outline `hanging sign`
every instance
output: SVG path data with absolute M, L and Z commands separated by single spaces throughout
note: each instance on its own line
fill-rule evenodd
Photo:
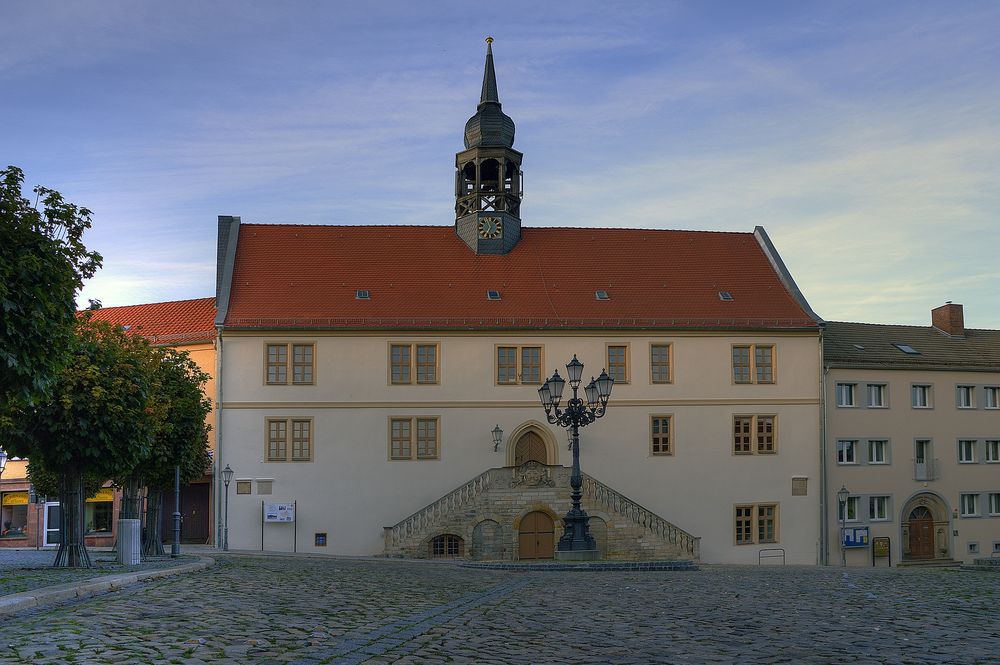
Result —
M 282 522 L 289 523 L 295 521 L 295 507 L 293 502 L 286 503 L 264 503 L 264 522 Z

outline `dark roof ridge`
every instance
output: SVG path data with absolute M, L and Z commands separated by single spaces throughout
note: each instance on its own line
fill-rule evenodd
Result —
M 961 340 L 962 336 L 951 335 L 931 325 L 924 326 L 912 324 L 876 323 L 866 322 L 844 321 L 827 320 L 827 323 L 868 326 L 903 328 L 908 328 L 938 332 L 947 338 Z M 1000 332 L 1000 329 L 982 328 L 976 328 L 964 327 L 965 333 L 972 332 Z
M 212 300 L 216 299 L 212 296 L 205 296 L 207 297 L 192 298 L 173 300 L 131 304 L 127 305 L 107 306 L 103 306 L 97 310 L 93 310 L 86 308 L 77 311 L 83 313 L 90 311 L 104 311 L 118 309 L 156 305 L 161 305 Z
M 426 229 L 452 229 L 455 224 L 324 224 L 288 223 L 268 223 L 242 222 L 240 226 L 247 227 L 313 228 L 362 229 L 382 229 L 403 228 Z M 693 233 L 711 235 L 729 235 L 752 236 L 754 231 L 729 231 L 694 229 L 669 229 L 601 226 L 597 227 L 579 226 L 529 226 L 522 228 L 522 233 L 537 230 L 550 230 L 559 229 L 593 231 L 663 232 L 668 233 Z

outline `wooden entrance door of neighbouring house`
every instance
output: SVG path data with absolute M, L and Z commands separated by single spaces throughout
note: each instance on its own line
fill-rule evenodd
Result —
M 929 509 L 923 506 L 918 506 L 911 512 L 908 520 L 909 542 L 909 557 L 918 559 L 934 557 L 934 524 L 933 517 Z
M 546 513 L 536 511 L 527 514 L 521 521 L 519 528 L 519 543 L 518 556 L 520 560 L 533 559 L 552 559 L 554 555 L 554 522 Z
M 547 453 L 546 446 L 540 435 L 532 431 L 527 431 L 518 440 L 515 446 L 514 457 L 514 465 L 519 466 L 529 461 L 535 461 L 541 464 L 548 464 Z
M 180 499 L 181 503 L 180 510 L 182 518 L 180 538 L 181 542 L 203 544 L 209 541 L 209 483 L 192 483 L 181 487 Z M 162 532 L 163 542 L 172 542 L 173 536 L 173 526 L 174 496 L 173 491 L 164 491 L 162 514 Z

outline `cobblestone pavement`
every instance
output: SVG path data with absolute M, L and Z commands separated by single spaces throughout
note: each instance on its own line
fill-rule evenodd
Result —
M 56 552 L 52 550 L 39 551 L 27 550 L 0 550 L 0 596 L 34 590 L 44 587 L 96 578 L 107 575 L 171 567 L 197 560 L 197 556 L 184 556 L 176 558 L 164 557 L 153 557 L 136 566 L 125 566 L 117 563 L 114 552 L 89 550 L 93 568 L 86 569 L 51 568 Z
M 1000 576 L 991 573 L 944 570 L 705 566 L 698 572 L 514 572 L 460 568 L 449 563 L 321 558 L 219 556 L 217 565 L 205 571 L 137 585 L 123 591 L 10 617 L 0 627 L 0 663 L 303 663 L 531 663 L 1000 663 Z

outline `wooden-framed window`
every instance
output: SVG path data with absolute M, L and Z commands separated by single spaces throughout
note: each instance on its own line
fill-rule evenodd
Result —
M 429 556 L 432 558 L 455 558 L 464 556 L 464 542 L 462 538 L 456 535 L 450 534 L 438 535 L 429 542 Z
M 395 385 L 408 384 L 439 384 L 439 343 L 398 343 L 394 342 L 390 344 L 389 354 L 390 374 L 389 379 L 390 383 Z
M 315 343 L 265 343 L 265 384 L 270 385 L 314 385 L 315 363 Z
M 655 384 L 672 383 L 672 344 L 650 344 L 650 377 L 651 383 Z
M 497 345 L 496 350 L 496 384 L 501 385 L 536 385 L 541 384 L 542 346 L 515 346 Z
M 672 421 L 672 415 L 652 415 L 650 418 L 650 453 L 653 455 L 673 455 L 672 436 L 673 432 Z
M 770 384 L 775 383 L 775 349 L 774 345 L 732 345 L 732 370 L 733 382 L 739 384 Z
M 734 540 L 737 545 L 746 545 L 758 543 L 778 543 L 778 503 L 760 503 L 758 504 L 742 504 L 734 506 Z
M 761 454 L 777 454 L 776 415 L 733 415 L 733 452 L 738 455 Z
M 389 427 L 389 460 L 435 460 L 440 458 L 440 429 L 438 417 L 391 417 Z
M 606 344 L 607 371 L 617 385 L 629 382 L 628 362 L 629 358 L 629 349 L 628 345 L 622 344 Z
M 313 460 L 313 422 L 311 418 L 266 418 L 266 443 L 265 458 L 267 462 L 308 462 Z

